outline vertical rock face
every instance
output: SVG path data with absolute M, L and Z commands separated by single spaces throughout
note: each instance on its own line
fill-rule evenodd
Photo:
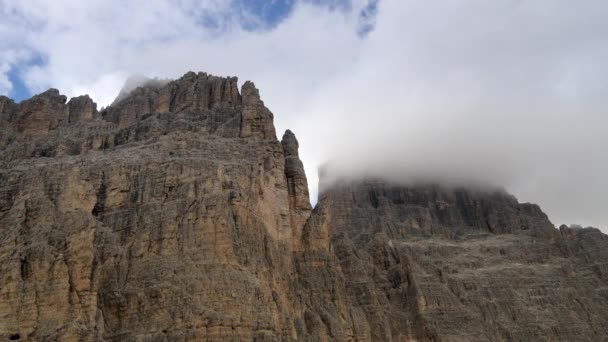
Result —
M 7 122 L 11 122 L 12 116 L 16 111 L 16 106 L 17 106 L 13 100 L 9 98 L 4 96 L 0 96 L 0 120 Z
M 176 81 L 149 83 L 121 96 L 114 104 L 100 112 L 88 96 L 68 100 L 54 89 L 17 104 L 3 96 L 0 102 L 0 338 L 10 340 L 113 341 L 240 341 L 415 341 L 602 340 L 607 338 L 608 272 L 608 238 L 597 230 L 562 227 L 557 231 L 536 204 L 522 204 L 502 191 L 445 188 L 431 185 L 408 187 L 370 180 L 336 185 L 325 192 L 316 208 L 311 211 L 306 177 L 294 133 L 287 130 L 280 141 L 276 138 L 272 113 L 265 107 L 254 84 L 246 81 L 239 94 L 236 77 L 223 78 L 201 73 L 188 73 Z
M 252 82 L 248 81 L 242 86 L 242 119 L 240 137 L 255 137 L 263 139 L 268 139 L 276 135 L 273 123 L 273 115 L 264 105 L 260 98 L 258 90 Z
M 11 123 L 14 130 L 24 135 L 41 135 L 46 134 L 50 131 L 73 124 L 80 121 L 91 121 L 97 116 L 96 104 L 87 96 L 82 96 L 73 98 L 66 104 L 67 98 L 59 93 L 57 89 L 50 89 L 18 104 L 15 104 L 12 100 L 3 96 L 0 97 L 0 118 L 5 121 Z
M 607 338 L 606 312 L 608 284 L 606 261 L 608 257 L 608 237 L 595 229 L 572 229 L 564 227 L 558 232 L 536 205 L 520 204 L 511 196 L 496 190 L 477 191 L 429 186 L 406 187 L 377 181 L 365 181 L 336 186 L 325 193 L 306 226 L 304 236 L 309 247 L 302 255 L 299 263 L 303 282 L 325 283 L 329 290 L 318 291 L 311 298 L 311 306 L 317 308 L 311 315 L 322 321 L 324 314 L 335 319 L 328 326 L 328 334 L 333 336 L 352 335 L 361 340 L 404 341 L 467 341 L 602 340 Z M 356 317 L 360 327 L 355 328 L 354 323 L 338 317 Z
M 68 107 L 68 123 L 73 124 L 80 121 L 90 121 L 94 119 L 97 115 L 96 104 L 91 98 L 86 95 L 70 99 L 67 105 Z
M 288 188 L 290 212 L 291 224 L 294 229 L 294 248 L 300 249 L 301 231 L 310 215 L 311 209 L 307 179 L 304 171 L 304 167 L 299 157 L 298 149 L 299 145 L 295 135 L 288 129 L 284 134 L 281 142 L 285 160 L 285 174 Z
M 67 122 L 67 116 L 65 104 L 66 102 L 66 97 L 59 94 L 59 91 L 55 89 L 49 89 L 49 90 L 21 103 L 13 120 L 18 131 L 28 134 L 42 134 L 63 125 Z
M 0 167 L 0 223 L 3 239 L 0 248 L 0 338 L 18 336 L 22 339 L 47 340 L 294 340 L 298 337 L 297 326 L 301 320 L 293 282 L 295 270 L 291 256 L 297 233 L 310 211 L 306 192 L 299 187 L 297 194 L 289 191 L 287 174 L 305 186 L 306 179 L 296 154 L 288 157 L 291 166 L 296 158 L 300 166 L 297 176 L 287 169 L 283 146 L 275 137 L 271 114 L 265 107 L 252 83 L 247 83 L 243 102 L 235 79 L 190 73 L 159 88 L 141 87 L 98 115 L 93 102 L 86 96 L 68 101 L 54 89 L 13 108 L 10 101 L 3 100 L 3 112 L 16 110 L 2 130 L 3 152 Z
M 119 100 L 106 110 L 102 112 L 102 116 L 105 120 L 116 123 L 121 127 L 127 127 L 138 121 L 142 116 L 158 113 L 195 113 L 208 119 L 210 129 L 218 129 L 212 124 L 214 123 L 240 119 L 240 114 L 243 104 L 237 86 L 237 77 L 222 78 L 202 73 L 189 72 L 179 79 L 164 85 L 153 84 L 149 85 L 145 84 L 131 92 L 128 96 Z M 272 123 L 272 116 L 269 121 Z

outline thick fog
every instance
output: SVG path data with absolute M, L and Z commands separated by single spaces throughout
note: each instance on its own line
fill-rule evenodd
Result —
M 435 180 L 451 184 L 490 184 L 502 186 L 522 200 L 539 203 L 555 224 L 570 223 L 599 226 L 608 232 L 608 43 L 608 4 L 604 1 L 535 0 L 446 0 L 438 1 L 392 0 L 370 1 L 351 1 L 349 6 L 321 6 L 319 1 L 298 1 L 287 17 L 276 25 L 265 25 L 253 14 L 242 12 L 235 16 L 233 2 L 212 1 L 204 2 L 178 1 L 132 2 L 126 8 L 115 1 L 63 1 L 60 5 L 43 1 L 0 2 L 4 20 L 0 24 L 0 46 L 4 52 L 0 66 L 0 90 L 10 90 L 6 75 L 7 66 L 40 54 L 45 63 L 22 67 L 21 75 L 31 90 L 38 91 L 53 85 L 69 95 L 89 93 L 103 106 L 113 102 L 128 74 L 138 73 L 152 77 L 175 78 L 189 70 L 204 71 L 219 75 L 239 75 L 241 83 L 248 79 L 254 80 L 267 106 L 274 112 L 278 134 L 290 127 L 297 135 L 315 203 L 317 191 L 317 167 L 329 162 L 328 180 L 371 175 L 402 182 Z M 216 18 L 214 27 L 200 27 L 200 18 Z
M 306 128 L 300 130 L 305 159 L 320 154 L 331 166 L 328 175 L 338 178 L 363 174 L 388 177 L 396 181 L 436 180 L 452 184 L 473 183 L 502 185 L 521 200 L 540 203 L 555 224 L 576 222 L 608 228 L 608 99 L 608 44 L 603 43 L 608 34 L 608 5 L 600 2 L 518 1 L 449 1 L 434 5 L 427 2 L 383 3 L 376 27 L 351 70 L 322 86 L 314 103 L 299 113 Z

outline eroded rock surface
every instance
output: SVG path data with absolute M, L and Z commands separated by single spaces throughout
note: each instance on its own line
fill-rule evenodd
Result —
M 234 78 L 223 78 L 191 73 L 160 88 L 140 88 L 99 114 L 89 97 L 73 98 L 66 105 L 66 98 L 53 89 L 13 107 L 11 101 L 3 101 L 8 123 L 1 128 L 3 158 L 0 162 L 0 225 L 3 234 L 0 249 L 0 334 L 4 339 L 18 333 L 21 339 L 98 340 L 156 340 L 297 339 L 295 305 L 290 290 L 294 269 L 291 257 L 293 232 L 292 217 L 298 215 L 290 200 L 283 147 L 275 136 L 271 113 L 262 104 L 252 83 L 248 83 L 249 99 L 242 102 Z M 242 120 L 246 107 L 255 120 Z
M 265 107 L 254 84 L 247 81 L 238 92 L 237 79 L 192 72 L 175 81 L 151 83 L 124 95 L 111 106 L 99 111 L 88 95 L 68 100 L 53 89 L 18 104 L 0 96 L 0 338 L 10 340 L 113 341 L 482 341 L 569 340 L 594 341 L 608 339 L 608 239 L 599 230 L 562 227 L 557 231 L 537 205 L 522 204 L 503 191 L 444 188 L 432 185 L 407 187 L 376 181 L 363 181 L 337 185 L 325 192 L 314 211 L 310 205 L 306 176 L 298 154 L 298 140 L 290 130 L 277 140 L 271 112 Z
M 332 318 L 325 334 L 342 339 L 389 341 L 599 341 L 608 339 L 608 318 L 605 308 L 608 304 L 608 237 L 595 228 L 573 229 L 562 226 L 559 233 L 536 205 L 520 203 L 502 190 L 472 190 L 434 186 L 405 187 L 377 181 L 365 181 L 336 186 L 324 195 L 304 230 L 306 250 L 300 257 L 301 275 L 310 284 L 323 284 L 311 298 L 311 315 L 318 321 L 325 321 L 324 316 Z

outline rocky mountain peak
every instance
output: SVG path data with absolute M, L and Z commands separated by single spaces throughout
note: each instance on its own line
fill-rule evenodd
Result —
M 7 122 L 10 122 L 12 119 L 12 117 L 16 111 L 17 104 L 11 99 L 5 96 L 0 96 L 0 120 Z
M 97 106 L 88 95 L 81 96 L 70 99 L 66 104 L 67 96 L 60 94 L 59 90 L 52 88 L 46 91 L 36 95 L 31 98 L 16 104 L 13 100 L 6 97 L 0 97 L 0 117 L 11 125 L 15 130 L 21 134 L 30 135 L 44 135 L 51 131 L 61 127 L 66 127 L 80 121 L 90 121 L 97 117 Z
M 276 140 L 276 135 L 273 122 L 273 115 L 265 106 L 259 95 L 259 91 L 252 82 L 248 81 L 244 83 L 239 94 L 237 77 L 218 77 L 201 72 L 197 73 L 189 72 L 175 81 L 143 80 L 141 86 L 128 85 L 114 104 L 104 110 L 101 114 L 104 120 L 115 123 L 120 127 L 127 127 L 135 123 L 148 114 L 177 113 L 196 114 L 201 118 L 209 121 L 209 131 L 218 131 L 222 134 L 235 134 L 234 124 L 239 124 L 238 133 L 241 137 Z
M 134 91 L 138 88 L 159 88 L 167 84 L 170 80 L 154 78 L 154 79 L 142 75 L 136 74 L 128 77 L 125 81 L 118 95 L 114 101 L 113 101 L 112 105 L 116 104 L 123 99 L 127 97 Z
M 97 117 L 97 105 L 88 95 L 85 95 L 72 98 L 67 104 L 68 108 L 68 120 L 69 124 L 73 124 L 80 121 L 91 121 Z
M 95 102 L 87 95 L 76 97 L 67 102 L 67 98 L 56 89 L 50 89 L 18 104 L 6 97 L 0 97 L 0 119 L 9 122 L 17 133 L 29 135 L 44 135 L 53 130 L 80 122 L 88 122 L 99 119 L 115 124 L 122 129 L 137 125 L 148 125 L 142 121 L 154 115 L 168 119 L 167 114 L 177 114 L 170 121 L 175 121 L 184 116 L 194 117 L 207 132 L 224 136 L 237 136 L 247 138 L 267 140 L 276 140 L 276 134 L 273 122 L 273 115 L 260 98 L 259 91 L 251 81 L 245 82 L 239 93 L 237 77 L 220 77 L 201 72 L 189 72 L 174 81 L 140 78 L 129 79 L 114 103 L 99 113 Z
M 50 89 L 40 94 L 36 95 L 30 99 L 23 101 L 18 105 L 17 112 L 11 116 L 18 131 L 28 134 L 42 134 L 67 123 L 67 114 L 65 105 L 67 98 L 59 93 L 58 89 Z
M 281 141 L 285 155 L 285 156 L 292 157 L 290 156 L 298 157 L 299 144 L 294 133 L 290 130 L 286 130 L 283 136 Z
M 244 103 L 255 104 L 259 103 L 261 101 L 260 97 L 259 92 L 255 85 L 252 81 L 247 81 L 241 86 L 241 91 Z
M 121 127 L 126 127 L 138 121 L 137 119 L 143 115 L 153 113 L 170 113 L 195 112 L 203 114 L 216 110 L 228 111 L 225 116 L 231 116 L 240 110 L 241 102 L 237 87 L 237 77 L 218 77 L 202 73 L 188 72 L 180 78 L 170 82 L 146 79 L 138 87 L 128 82 L 118 99 L 102 113 L 102 117 L 108 121 L 116 123 Z
M 312 210 L 297 138 L 290 129 L 277 141 L 272 115 L 252 82 L 245 82 L 239 91 L 236 77 L 220 77 L 191 72 L 176 80 L 131 85 L 112 105 L 98 112 L 92 99 L 85 95 L 68 100 L 54 88 L 18 104 L 0 96 L 0 276 L 0 338 L 7 340 L 109 341 L 251 340 L 256 341 L 605 341 L 608 300 L 608 237 L 595 229 L 562 226 L 558 232 L 537 204 L 521 203 L 503 190 L 421 184 L 400 184 L 381 179 L 351 179 L 338 182 L 325 181 L 320 201 Z
M 294 233 L 295 238 L 293 246 L 295 250 L 300 250 L 302 230 L 310 215 L 311 207 L 307 179 L 305 173 L 303 164 L 299 157 L 298 152 L 299 145 L 294 133 L 287 129 L 281 140 L 281 144 L 285 160 L 285 175 L 286 175 L 291 213 L 291 222 L 293 227 L 296 227 Z
M 242 109 L 243 113 L 241 131 L 241 136 L 246 137 L 255 137 L 263 139 L 276 139 L 276 133 L 274 127 L 271 123 L 273 122 L 273 114 L 265 107 L 263 102 L 260 98 L 259 92 L 254 83 L 249 80 L 242 85 Z

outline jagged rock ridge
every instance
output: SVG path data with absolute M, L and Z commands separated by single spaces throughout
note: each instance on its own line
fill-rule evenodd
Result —
M 135 89 L 101 112 L 87 95 L 69 100 L 53 89 L 18 104 L 0 96 L 0 231 L 0 338 L 17 340 L 108 341 L 222 340 L 397 341 L 601 340 L 607 338 L 608 270 L 608 238 L 597 230 L 561 227 L 558 232 L 537 205 L 521 204 L 503 191 L 442 188 L 434 185 L 407 187 L 371 180 L 340 184 L 325 192 L 314 211 L 310 207 L 307 182 L 294 133 L 288 131 L 277 141 L 272 113 L 265 107 L 254 84 L 246 81 L 239 92 L 236 79 L 191 72 L 173 82 L 152 84 Z

